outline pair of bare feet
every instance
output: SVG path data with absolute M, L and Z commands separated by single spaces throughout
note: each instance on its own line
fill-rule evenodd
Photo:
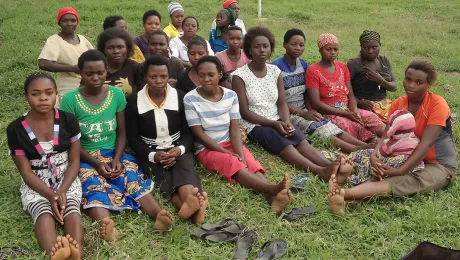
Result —
M 335 164 L 333 168 L 333 172 L 328 182 L 328 199 L 330 208 L 333 213 L 337 215 L 343 216 L 345 213 L 345 191 L 340 185 L 344 184 L 348 178 L 352 170 L 353 164 L 349 159 L 342 156 L 339 160 L 340 160 L 340 165 Z
M 76 240 L 73 239 L 69 234 L 64 237 L 59 236 L 56 238 L 56 242 L 52 249 L 50 253 L 50 260 L 66 260 L 68 259 L 73 260 L 80 260 L 82 256 L 81 254 L 80 247 Z
M 285 174 L 284 178 L 283 179 L 277 186 L 278 186 L 278 190 L 276 194 L 271 200 L 271 207 L 272 211 L 278 214 L 282 212 L 285 208 L 285 207 L 291 203 L 292 199 L 292 194 L 290 190 L 290 179 L 288 174 Z
M 208 196 L 206 192 L 199 193 L 199 189 L 195 187 L 187 197 L 185 201 L 182 205 L 180 209 L 178 214 L 180 218 L 185 219 L 193 218 L 192 219 L 193 224 L 199 224 L 204 221 L 205 217 L 206 210 L 208 206 Z

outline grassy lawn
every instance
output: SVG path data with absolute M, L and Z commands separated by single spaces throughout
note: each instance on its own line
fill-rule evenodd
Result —
M 249 257 L 254 258 L 259 247 L 267 240 L 282 238 L 289 241 L 289 251 L 284 259 L 399 259 L 420 241 L 427 240 L 445 246 L 460 249 L 460 218 L 459 214 L 460 194 L 458 181 L 445 191 L 402 199 L 371 201 L 351 207 L 344 218 L 337 218 L 330 213 L 327 202 L 327 184 L 315 179 L 305 191 L 296 196 L 291 207 L 313 206 L 318 213 L 291 223 L 286 222 L 271 212 L 263 197 L 237 185 L 232 185 L 199 168 L 204 188 L 209 194 L 210 206 L 207 216 L 207 221 L 216 222 L 224 218 L 235 218 L 259 233 L 259 241 Z M 263 0 L 263 20 L 257 20 L 257 0 L 241 0 L 241 17 L 249 28 L 255 25 L 264 25 L 272 29 L 278 42 L 273 59 L 283 53 L 282 38 L 286 30 L 295 27 L 303 29 L 307 37 L 307 46 L 303 57 L 311 64 L 319 59 L 316 44 L 317 35 L 324 32 L 336 33 L 340 42 L 340 60 L 345 62 L 359 53 L 358 37 L 365 28 L 379 31 L 383 40 L 381 54 L 388 56 L 398 79 L 398 90 L 389 97 L 394 98 L 403 94 L 401 79 L 405 68 L 413 58 L 426 58 L 432 60 L 439 72 L 439 80 L 431 90 L 446 98 L 453 113 L 460 113 L 460 97 L 456 97 L 455 86 L 460 86 L 460 17 L 457 0 L 398 1 L 394 0 L 379 1 L 295 0 L 289 1 Z M 34 238 L 32 219 L 22 208 L 19 190 L 20 176 L 7 152 L 5 127 L 27 109 L 22 95 L 25 76 L 38 69 L 37 58 L 46 39 L 59 29 L 56 23 L 57 10 L 64 5 L 71 5 L 79 11 L 81 22 L 77 32 L 85 36 L 94 44 L 102 28 L 102 21 L 106 16 L 117 14 L 124 16 L 133 37 L 142 32 L 142 13 L 149 9 L 156 9 L 164 16 L 162 27 L 166 26 L 169 21 L 166 10 L 169 0 L 147 1 L 86 0 L 72 1 L 44 0 L 0 0 L 0 7 L 0 88 L 3 93 L 0 97 L 0 247 L 20 247 L 32 253 L 30 259 L 36 259 L 43 255 Z M 193 224 L 177 219 L 172 232 L 160 233 L 155 231 L 153 224 L 146 215 L 133 212 L 126 212 L 113 216 L 122 235 L 116 243 L 108 244 L 99 239 L 96 225 L 85 215 L 85 259 L 231 259 L 233 251 L 232 244 L 210 244 L 190 238 L 189 231 Z M 199 19 L 201 27 L 199 34 L 207 38 L 212 20 L 220 7 L 220 0 L 188 0 L 183 2 L 187 15 L 194 15 Z M 269 178 L 277 182 L 285 171 L 294 175 L 297 171 L 279 159 L 264 152 L 261 148 L 251 145 L 251 150 L 267 169 Z M 454 127 L 457 147 L 460 130 L 458 122 Z M 162 201 L 171 212 L 177 213 L 170 204 Z M 319 146 L 330 147 L 326 141 Z

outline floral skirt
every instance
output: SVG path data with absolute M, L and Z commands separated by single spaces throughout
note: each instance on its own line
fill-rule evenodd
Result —
M 360 114 L 363 121 L 365 125 L 362 125 L 347 118 L 339 116 L 331 115 L 327 116 L 331 121 L 341 129 L 360 140 L 364 142 L 368 141 L 376 136 L 374 133 L 379 131 L 383 131 L 386 125 L 381 121 L 377 115 L 370 111 L 364 110 L 359 109 Z
M 354 162 L 354 169 L 353 173 L 349 176 L 348 180 L 353 185 L 358 185 L 368 180 L 372 176 L 371 173 L 372 172 L 371 167 L 370 158 L 374 150 L 375 149 L 367 149 L 363 150 L 359 150 L 351 153 L 348 158 Z M 386 157 L 380 158 L 384 163 L 394 168 L 398 168 L 402 166 L 407 160 L 409 156 L 407 155 L 399 155 L 392 157 Z M 413 173 L 424 169 L 424 162 L 422 161 L 418 166 L 408 173 Z
M 152 190 L 154 186 L 152 180 L 146 177 L 138 166 L 135 158 L 128 154 L 124 154 L 120 160 L 124 167 L 123 172 L 117 177 L 113 178 L 106 178 L 102 176 L 89 164 L 81 162 L 79 175 L 82 185 L 83 196 L 82 201 L 82 205 L 84 209 L 95 207 L 100 207 L 115 211 L 119 211 L 127 209 L 134 210 L 139 210 L 140 206 L 138 200 L 145 195 L 149 194 Z M 112 161 L 116 151 L 112 149 L 103 149 L 89 153 L 98 160 L 111 166 Z

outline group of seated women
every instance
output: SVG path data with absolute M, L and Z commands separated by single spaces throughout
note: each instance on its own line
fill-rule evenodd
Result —
M 127 32 L 126 22 L 119 16 L 109 17 L 104 23 L 104 30 L 98 37 L 97 50 L 82 36 L 74 33 L 80 18 L 74 8 L 64 8 L 59 11 L 57 22 L 63 30 L 48 39 L 39 57 L 40 68 L 58 73 L 57 82 L 47 72 L 32 73 L 25 81 L 24 92 L 31 110 L 11 123 L 7 129 L 9 151 L 22 177 L 21 196 L 24 209 L 33 217 L 38 245 L 49 254 L 51 259 L 80 259 L 83 254 L 83 230 L 80 206 L 99 224 L 101 237 L 110 242 L 119 235 L 111 213 L 126 210 L 142 211 L 150 217 L 158 230 L 169 230 L 173 224 L 173 214 L 162 208 L 152 194 L 154 186 L 176 209 L 179 217 L 198 224 L 204 221 L 209 198 L 195 169 L 196 162 L 209 171 L 220 175 L 230 183 L 237 183 L 263 195 L 274 213 L 281 213 L 291 202 L 291 177 L 288 173 L 276 184 L 266 178 L 266 170 L 245 145 L 248 139 L 297 168 L 314 174 L 329 184 L 328 197 L 331 210 L 337 214 L 344 214 L 346 204 L 381 195 L 403 196 L 446 188 L 453 180 L 457 164 L 449 106 L 443 98 L 429 91 L 436 79 L 436 71 L 430 62 L 417 60 L 409 63 L 402 82 L 406 94 L 391 103 L 385 93 L 396 89 L 396 80 L 388 59 L 380 54 L 380 35 L 373 31 L 364 31 L 360 38 L 361 54 L 346 64 L 336 61 L 339 50 L 338 38 L 332 34 L 322 34 L 317 38 L 321 60 L 309 66 L 306 61 L 300 58 L 305 48 L 305 35 L 299 28 L 286 31 L 283 43 L 285 54 L 269 63 L 275 48 L 275 37 L 267 27 L 242 28 L 234 26 L 237 16 L 232 8 L 239 4 L 235 1 L 226 1 L 227 8 L 218 13 L 211 37 L 226 35 L 219 41 L 208 42 L 195 34 L 199 23 L 194 17 L 183 18 L 183 7 L 173 2 L 168 7 L 172 23 L 165 29 L 169 34 L 158 30 L 161 18 L 157 12 L 149 11 L 143 17 L 146 32 L 133 41 Z M 344 154 L 333 160 L 327 158 L 306 139 L 310 136 L 332 139 Z M 55 221 L 64 226 L 65 236 L 56 236 Z M 178 58 L 171 57 L 173 41 L 179 47 Z M 224 27 L 222 22 L 229 17 L 233 20 Z M 134 154 L 126 153 L 126 144 Z M 360 170 L 358 174 L 351 171 L 354 167 Z

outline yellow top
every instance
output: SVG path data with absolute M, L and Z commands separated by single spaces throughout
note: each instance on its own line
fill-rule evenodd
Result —
M 171 23 L 162 30 L 171 38 L 169 39 L 175 38 L 180 36 L 180 34 L 178 30 L 177 30 Z
M 148 93 L 148 85 L 147 88 L 145 92 L 147 96 L 148 99 L 155 108 L 160 109 L 161 109 L 164 104 L 165 104 L 167 97 L 168 94 L 167 87 L 165 89 L 165 97 L 161 104 L 158 106 L 151 98 Z
M 145 62 L 145 58 L 142 52 L 139 47 L 135 44 L 133 45 L 134 49 L 134 52 L 130 59 L 135 61 L 141 64 Z

